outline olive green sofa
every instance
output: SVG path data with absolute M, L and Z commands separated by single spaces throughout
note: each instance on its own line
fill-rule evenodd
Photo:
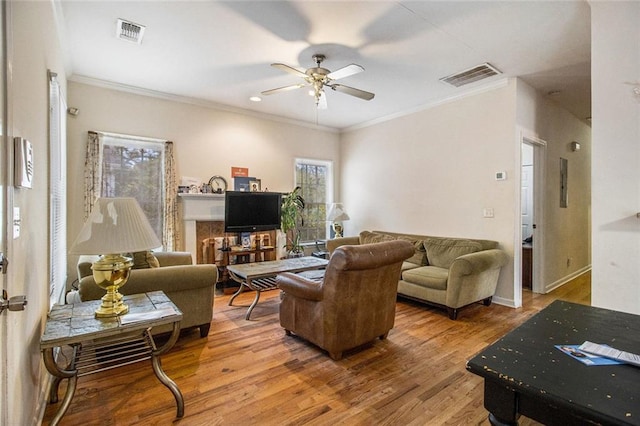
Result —
M 456 238 L 394 233 L 381 231 L 362 231 L 359 236 L 339 238 L 327 241 L 327 248 L 330 253 L 341 245 L 357 245 L 399 239 L 407 240 L 414 245 L 414 255 L 403 263 L 398 284 L 398 295 L 433 305 L 446 308 L 451 319 L 455 320 L 461 308 L 480 301 L 489 306 L 495 293 L 501 268 L 508 263 L 508 255 L 501 249 L 496 241 L 477 239 Z
M 193 265 L 191 253 L 187 252 L 153 252 L 159 263 L 159 267 L 139 269 L 132 269 L 128 281 L 119 291 L 124 295 L 162 290 L 183 313 L 183 318 L 180 325 L 182 330 L 198 326 L 201 337 L 206 337 L 209 332 L 212 319 L 215 287 L 218 276 L 217 266 L 211 264 Z M 100 299 L 106 292 L 96 285 L 92 275 L 91 266 L 98 256 L 81 256 L 77 265 L 79 281 L 78 286 L 78 293 L 80 301 L 94 300 Z M 154 329 L 154 334 L 170 331 L 170 327 Z

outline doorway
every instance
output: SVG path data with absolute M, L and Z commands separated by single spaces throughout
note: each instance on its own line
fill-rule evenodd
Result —
M 546 142 L 523 131 L 520 140 L 520 167 L 521 171 L 520 182 L 521 189 L 520 202 L 520 224 L 517 236 L 518 240 L 514 246 L 519 252 L 517 258 L 521 261 L 516 263 L 516 282 L 514 292 L 517 306 L 522 306 L 522 289 L 536 293 L 544 293 L 544 255 L 543 251 L 544 243 L 544 230 L 543 223 L 544 203 Z
M 6 54 L 6 26 L 7 2 L 3 2 L 0 6 L 0 65 L 0 101 L 0 121 L 2 119 L 0 139 L 0 252 L 7 256 L 7 236 L 8 220 L 7 209 L 8 204 L 6 183 L 7 175 L 6 171 L 10 170 L 8 161 L 9 155 L 9 139 L 7 135 L 7 102 L 5 58 Z M 3 312 L 0 316 L 0 424 L 9 424 L 8 405 L 8 372 L 9 368 L 7 346 L 7 332 L 7 312 Z M 6 292 L 7 297 L 11 295 L 7 286 L 5 271 L 1 271 L 0 276 L 0 291 Z

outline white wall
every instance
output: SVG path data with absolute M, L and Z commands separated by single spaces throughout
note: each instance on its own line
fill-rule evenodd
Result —
M 335 132 L 290 124 L 156 97 L 145 96 L 69 81 L 69 106 L 79 108 L 79 116 L 68 118 L 68 198 L 68 238 L 70 242 L 74 240 L 83 222 L 83 179 L 87 131 L 93 130 L 173 140 L 178 176 L 195 177 L 207 182 L 212 175 L 221 175 L 226 178 L 229 187 L 234 188 L 230 173 L 232 166 L 249 167 L 249 175 L 262 179 L 262 189 L 285 192 L 294 188 L 294 159 L 300 157 L 334 161 L 334 178 L 339 181 L 339 135 Z M 68 268 L 70 279 L 74 279 L 76 257 L 70 256 Z
M 545 231 L 545 238 L 542 249 L 542 258 L 543 284 L 547 290 L 565 282 L 567 278 L 588 269 L 591 263 L 590 213 L 591 209 L 591 129 L 585 121 L 577 118 L 522 81 L 518 79 L 517 112 L 516 123 L 519 128 L 526 129 L 526 133 L 546 141 L 546 157 L 544 167 L 546 171 L 546 186 L 544 190 L 544 223 L 539 223 L 539 229 Z M 559 163 L 561 157 L 568 160 L 568 208 L 559 208 L 560 192 L 560 180 Z M 573 140 L 581 143 L 581 149 L 575 152 L 571 151 L 570 145 Z
M 511 262 L 502 270 L 495 301 L 515 307 L 514 262 L 519 259 L 514 250 L 520 250 L 520 214 L 519 210 L 520 184 L 520 143 L 517 130 L 523 125 L 548 141 L 548 170 L 554 169 L 561 155 L 570 159 L 570 209 L 558 209 L 558 173 L 550 172 L 545 193 L 549 201 L 545 219 L 545 226 L 549 234 L 544 250 L 547 254 L 544 261 L 546 288 L 563 282 L 574 273 L 587 269 L 590 265 L 589 230 L 590 129 L 587 125 L 543 97 L 522 81 L 513 79 L 505 86 L 437 106 L 383 123 L 345 133 L 342 138 L 342 200 L 352 219 L 345 223 L 345 235 L 356 235 L 360 230 L 375 229 L 418 234 L 494 239 L 510 256 Z M 578 153 L 571 153 L 567 144 L 574 140 L 580 141 L 584 148 Z M 483 208 L 494 208 L 495 218 L 483 218 Z M 507 181 L 496 181 L 494 174 L 499 171 L 507 172 Z M 573 259 L 569 268 L 566 264 L 566 257 Z
M 516 86 L 513 80 L 506 85 L 491 91 L 444 104 L 376 125 L 345 133 L 342 138 L 342 173 L 341 188 L 342 200 L 352 220 L 345 222 L 345 235 L 356 235 L 362 230 L 374 229 L 427 235 L 493 239 L 499 241 L 502 248 L 513 258 L 514 230 L 514 206 L 516 202 L 515 173 L 516 150 L 521 149 L 515 142 L 515 126 Z M 508 303 L 513 299 L 513 262 L 502 270 L 497 295 Z M 496 171 L 505 171 L 510 178 L 504 181 L 495 181 Z M 494 208 L 495 218 L 483 218 L 483 208 Z
M 7 312 L 8 330 L 7 343 L 9 364 L 7 373 L 8 389 L 9 425 L 37 424 L 44 408 L 42 394 L 49 377 L 43 367 L 39 343 L 49 306 L 48 195 L 48 116 L 48 68 L 59 74 L 62 89 L 66 91 L 65 72 L 56 32 L 54 5 L 51 1 L 19 2 L 10 2 L 9 26 L 12 30 L 9 34 L 12 70 L 10 86 L 9 111 L 12 116 L 8 136 L 21 136 L 31 141 L 34 151 L 34 173 L 32 189 L 14 189 L 8 186 L 8 191 L 13 193 L 13 205 L 20 208 L 21 218 L 21 231 L 19 239 L 8 239 L 10 264 L 7 279 L 10 296 L 23 294 L 27 296 L 28 304 L 24 312 Z M 11 202 L 8 207 L 11 213 Z
M 640 2 L 609 2 L 591 1 L 592 29 L 592 66 L 593 132 L 592 165 L 593 216 L 592 220 L 593 246 L 592 305 L 640 314 L 640 220 L 636 215 L 640 210 L 640 96 L 634 96 L 630 82 L 640 83 Z

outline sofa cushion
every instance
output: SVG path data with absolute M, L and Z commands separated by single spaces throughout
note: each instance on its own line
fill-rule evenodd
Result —
M 360 234 L 360 244 L 366 244 L 377 243 L 387 241 L 392 241 L 397 239 L 397 237 L 381 233 L 374 232 L 368 231 L 362 231 Z
M 448 277 L 448 269 L 432 266 L 424 266 L 403 271 L 402 276 L 403 281 L 430 288 L 441 290 L 446 290 Z
M 136 252 L 132 253 L 133 263 L 132 269 L 141 269 L 156 268 L 160 267 L 158 259 L 155 257 L 151 251 L 142 251 L 140 252 Z
M 431 237 L 424 240 L 424 244 L 429 265 L 448 269 L 456 258 L 460 256 L 476 252 L 482 250 L 482 246 L 480 243 L 464 239 L 452 238 L 441 238 Z
M 414 255 L 405 261 L 421 266 L 427 265 L 426 251 L 422 240 L 417 240 L 414 238 L 406 236 L 401 236 L 397 239 L 409 241 L 414 247 Z
M 402 263 L 401 268 L 401 272 L 406 271 L 404 270 L 414 269 L 419 267 L 417 264 L 413 263 L 411 263 L 407 260 L 406 260 Z
M 409 241 L 415 247 L 414 255 L 405 261 L 416 265 L 423 266 L 427 264 L 426 252 L 422 240 L 416 239 L 415 237 L 400 235 L 391 235 L 379 232 L 363 231 L 360 234 L 360 244 L 378 243 L 379 242 L 397 240 L 395 239 Z

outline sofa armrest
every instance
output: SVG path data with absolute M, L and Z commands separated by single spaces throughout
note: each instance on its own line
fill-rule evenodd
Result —
M 281 273 L 276 278 L 276 282 L 279 288 L 285 293 L 298 298 L 314 301 L 318 301 L 322 300 L 323 293 L 322 292 L 322 282 L 311 280 L 300 275 L 292 273 Z
M 132 270 L 128 281 L 119 291 L 123 294 L 135 294 L 161 290 L 166 294 L 216 285 L 218 273 L 216 265 L 204 264 L 202 265 L 186 265 Z M 96 285 L 92 275 L 81 279 L 79 283 L 80 296 L 83 301 L 100 299 L 106 292 Z
M 508 256 L 503 250 L 497 249 L 490 249 L 464 255 L 455 259 L 450 268 L 450 276 L 465 276 L 477 274 L 488 270 L 500 268 L 508 263 Z
M 326 244 L 327 250 L 330 254 L 337 248 L 344 245 L 359 245 L 360 241 L 359 236 L 351 236 L 349 237 L 341 237 L 327 240 Z

